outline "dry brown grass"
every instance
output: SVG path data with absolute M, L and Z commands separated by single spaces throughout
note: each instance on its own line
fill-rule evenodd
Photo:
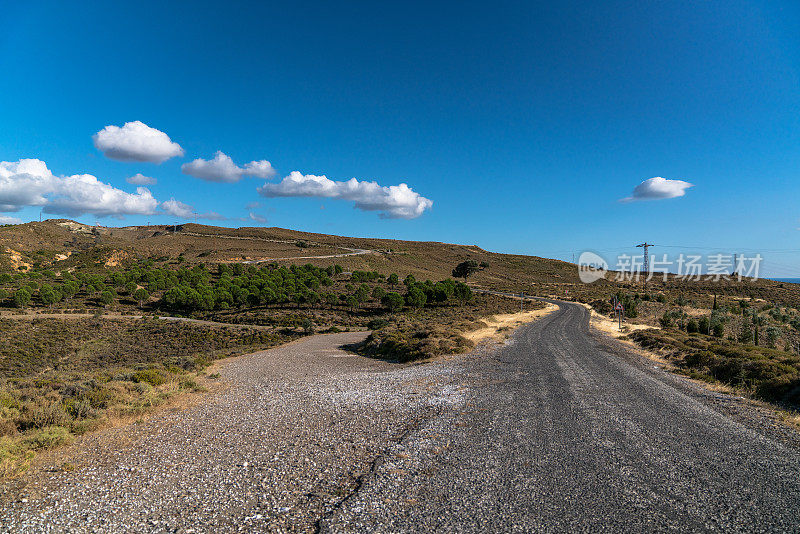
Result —
M 524 324 L 534 321 L 550 313 L 559 307 L 549 303 L 543 308 L 520 312 L 490 316 L 479 320 L 478 323 L 485 325 L 463 332 L 462 335 L 471 342 L 475 343 L 489 339 L 499 340 L 505 338 L 513 330 Z
M 196 403 L 204 392 L 222 387 L 203 369 L 214 359 L 273 346 L 294 337 L 282 333 L 236 327 L 220 328 L 194 324 L 171 324 L 153 320 L 101 320 L 85 319 L 73 321 L 50 319 L 31 321 L 1 321 L 4 335 L 0 344 L 0 478 L 14 476 L 27 468 L 37 452 L 68 444 L 75 436 L 97 429 L 129 424 L 161 409 L 181 410 Z

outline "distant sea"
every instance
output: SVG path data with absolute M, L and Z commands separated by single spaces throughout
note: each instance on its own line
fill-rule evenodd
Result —
M 780 282 L 791 283 L 795 283 L 800 284 L 800 278 L 769 278 L 772 280 Z

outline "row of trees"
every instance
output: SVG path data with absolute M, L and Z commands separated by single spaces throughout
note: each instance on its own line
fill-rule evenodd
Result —
M 323 269 L 309 264 L 302 266 L 279 267 L 272 265 L 259 268 L 238 265 L 222 265 L 218 266 L 218 276 L 214 281 L 210 277 L 186 278 L 173 287 L 164 292 L 160 304 L 166 308 L 182 311 L 213 310 L 222 310 L 234 307 L 294 303 L 300 305 L 306 303 L 315 304 L 321 300 L 318 289 L 333 285 L 331 276 L 337 273 L 336 265 Z
M 203 264 L 188 268 L 155 267 L 152 261 L 145 261 L 125 269 L 109 272 L 63 272 L 58 275 L 49 271 L 0 275 L 0 285 L 18 285 L 10 291 L 0 287 L 0 300 L 11 299 L 15 306 L 24 308 L 34 301 L 46 306 L 68 301 L 77 295 L 88 298 L 107 306 L 122 295 L 142 306 L 154 296 L 158 297 L 157 305 L 170 311 L 185 312 L 220 310 L 248 306 L 261 306 L 293 304 L 315 306 L 319 304 L 355 308 L 363 306 L 382 306 L 394 312 L 404 307 L 419 308 L 453 302 L 466 303 L 473 297 L 467 284 L 451 280 L 418 282 L 413 275 L 406 276 L 401 283 L 396 273 L 385 276 L 373 271 L 353 271 L 344 287 L 333 288 L 334 279 L 344 271 L 338 264 L 322 268 L 309 264 L 298 266 L 223 264 L 209 267 Z M 396 290 L 405 286 L 403 293 Z
M 429 280 L 423 283 L 407 279 L 407 290 L 404 296 L 395 292 L 386 293 L 381 299 L 382 305 L 393 312 L 401 310 L 405 305 L 414 308 L 421 308 L 429 304 L 442 304 L 453 299 L 461 303 L 465 303 L 471 300 L 473 296 L 471 289 L 466 284 L 452 280 L 446 280 L 434 283 Z
M 52 285 L 44 283 L 37 289 L 27 285 L 21 287 L 10 295 L 14 307 L 25 308 L 35 300 L 42 305 L 51 307 L 60 302 L 68 302 L 78 293 L 81 287 L 76 281 L 67 281 L 61 284 Z M 117 292 L 112 289 L 97 290 L 95 297 L 104 307 L 110 305 L 118 296 Z M 138 302 L 140 306 L 151 296 L 146 289 L 140 287 L 128 292 L 128 296 Z M 0 300 L 5 300 L 9 298 L 9 291 L 0 288 Z
M 168 309 L 182 312 L 224 310 L 236 307 L 282 305 L 289 304 L 315 306 L 321 304 L 354 308 L 371 303 L 383 305 L 394 312 L 404 306 L 419 308 L 429 305 L 443 304 L 451 299 L 467 303 L 472 297 L 472 292 L 465 284 L 451 280 L 418 282 L 410 274 L 404 281 L 407 290 L 404 295 L 393 291 L 388 292 L 379 285 L 373 287 L 363 282 L 357 286 L 351 283 L 347 284 L 343 293 L 327 289 L 334 284 L 331 276 L 341 272 L 341 268 L 333 266 L 324 269 L 308 264 L 303 266 L 278 267 L 273 265 L 258 269 L 252 268 L 242 269 L 235 266 L 220 266 L 218 278 L 188 278 L 164 292 L 159 304 Z M 376 273 L 355 271 L 351 276 L 351 281 L 375 281 L 383 278 Z M 386 283 L 393 287 L 399 283 L 397 275 L 393 274 L 386 278 Z

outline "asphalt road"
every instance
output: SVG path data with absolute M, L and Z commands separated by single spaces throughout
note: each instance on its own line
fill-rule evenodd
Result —
M 794 532 L 800 531 L 800 454 L 795 433 L 782 428 L 745 401 L 706 391 L 662 370 L 653 363 L 588 330 L 588 312 L 578 305 L 560 303 L 560 310 L 520 330 L 502 350 L 467 362 L 462 371 L 470 385 L 463 406 L 442 412 L 389 450 L 367 481 L 321 524 L 323 531 L 436 532 L 536 531 L 567 532 L 735 531 Z
M 666 371 L 616 341 L 590 332 L 585 308 L 559 302 L 560 309 L 517 331 L 506 344 L 411 367 L 367 359 L 340 349 L 365 337 L 363 332 L 313 336 L 270 350 L 219 362 L 221 390 L 183 411 L 165 411 L 146 421 L 86 436 L 64 450 L 54 451 L 23 476 L 0 486 L 0 532 L 283 532 L 344 531 L 367 532 L 626 532 L 693 531 L 800 532 L 800 440 L 796 431 L 777 423 L 771 412 L 742 399 L 704 389 Z

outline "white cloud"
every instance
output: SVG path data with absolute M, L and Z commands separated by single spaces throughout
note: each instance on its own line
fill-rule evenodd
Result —
M 46 213 L 70 215 L 93 214 L 97 216 L 136 214 L 152 214 L 158 203 L 144 186 L 137 188 L 136 194 L 128 193 L 100 181 L 95 177 L 88 174 L 58 177 L 52 174 L 43 161 L 36 159 L 23 159 L 16 162 L 0 162 L 0 212 L 18 211 L 26 206 L 41 206 Z
M 354 178 L 344 182 L 331 180 L 324 176 L 304 175 L 296 170 L 278 184 L 266 184 L 258 188 L 259 194 L 266 197 L 312 197 L 333 198 L 353 201 L 356 208 L 367 211 L 379 211 L 382 218 L 395 218 L 410 219 L 418 217 L 433 206 L 433 201 L 422 196 L 415 192 L 404 183 L 394 186 L 381 186 L 375 182 L 359 181 Z
M 167 134 L 159 130 L 150 127 L 140 121 L 126 122 L 122 127 L 111 125 L 96 133 L 93 137 L 95 147 L 102 151 L 108 158 L 124 161 L 133 161 L 159 163 L 176 156 L 182 156 L 184 152 L 180 145 L 171 141 Z
M 644 181 L 635 187 L 630 197 L 620 199 L 621 202 L 629 202 L 643 200 L 666 199 L 684 196 L 686 189 L 693 187 L 693 184 L 680 180 L 672 180 L 659 177 L 655 177 Z
M 51 201 L 43 208 L 46 213 L 73 215 L 80 215 L 86 213 L 91 213 L 99 216 L 133 214 L 152 214 L 158 203 L 146 187 L 138 187 L 135 194 L 130 194 L 101 182 L 92 175 L 85 174 L 70 176 L 62 178 L 62 190 L 52 196 Z
M 172 198 L 172 199 L 162 202 L 160 206 L 161 209 L 168 214 L 181 219 L 195 219 L 193 218 L 211 220 L 227 220 L 227 217 L 215 212 L 197 213 L 192 206 Z
M 252 202 L 250 202 L 245 205 L 245 208 L 249 210 L 259 208 L 261 205 L 261 203 L 256 201 Z
M 221 151 L 217 151 L 214 158 L 210 160 L 199 158 L 182 165 L 181 170 L 185 174 L 209 181 L 231 183 L 238 182 L 243 176 L 250 176 L 267 179 L 275 176 L 275 171 L 268 160 L 252 161 L 239 168 L 232 159 Z
M 135 175 L 127 178 L 126 182 L 130 184 L 144 186 L 150 185 L 154 185 L 158 182 L 155 178 L 142 175 L 140 172 Z
M 249 215 L 249 219 L 258 223 L 262 223 L 262 224 L 267 222 L 266 218 L 262 216 L 252 212 L 250 212 Z
M 194 215 L 194 210 L 192 206 L 176 200 L 173 198 L 169 200 L 161 203 L 160 208 L 170 215 L 180 218 L 192 218 Z
M 267 179 L 271 178 L 277 173 L 268 160 L 260 160 L 258 161 L 251 161 L 245 165 L 243 174 L 249 176 Z
M 11 224 L 21 224 L 22 220 L 18 218 L 14 217 L 0 215 L 0 224 L 6 225 Z
M 48 203 L 47 194 L 51 193 L 58 189 L 57 179 L 51 173 L 44 162 L 37 159 L 22 159 L 17 162 L 0 162 L 0 212 L 18 211 L 26 206 L 43 206 Z

